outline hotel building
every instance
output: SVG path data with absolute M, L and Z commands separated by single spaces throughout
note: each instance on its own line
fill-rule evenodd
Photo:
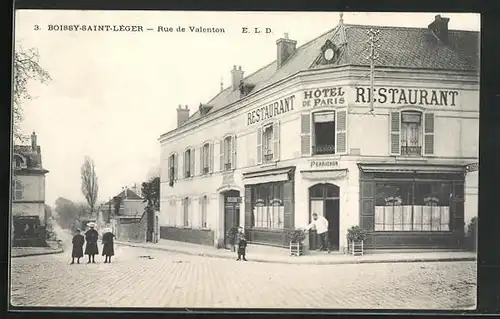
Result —
M 300 46 L 286 35 L 277 41 L 277 59 L 247 77 L 241 67 L 233 67 L 231 86 L 223 90 L 191 114 L 188 106 L 179 106 L 177 110 L 178 127 L 160 136 L 161 152 L 161 203 L 159 219 L 161 238 L 225 247 L 227 230 L 236 225 L 242 225 L 250 243 L 287 247 L 287 231 L 307 225 L 315 211 L 329 219 L 330 242 L 337 249 L 345 248 L 347 228 L 357 225 L 368 231 L 365 247 L 370 249 L 457 247 L 461 245 L 466 224 L 473 216 L 477 216 L 479 121 L 479 32 L 448 30 L 448 18 L 436 16 L 435 20 L 424 22 L 424 28 L 388 27 L 343 24 L 342 18 L 335 28 Z M 367 44 L 370 29 L 379 30 L 372 92 L 370 84 L 370 48 Z M 306 240 L 313 249 L 316 235 Z

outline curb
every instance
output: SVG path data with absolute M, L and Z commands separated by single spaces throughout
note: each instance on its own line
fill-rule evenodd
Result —
M 255 259 L 251 259 L 248 261 L 266 263 L 284 264 L 307 265 L 324 265 L 347 264 L 383 263 L 395 263 L 438 262 L 443 262 L 476 261 L 477 257 L 459 257 L 453 258 L 449 257 L 447 258 L 424 258 L 406 259 L 384 260 L 361 260 L 317 261 L 301 261 L 285 260 L 281 261 L 262 259 L 259 258 Z M 117 242 L 117 244 L 126 246 L 157 250 L 167 251 L 186 255 L 215 258 L 226 259 L 234 259 L 234 256 L 225 255 L 221 255 L 214 253 L 198 253 L 163 247 L 150 247 L 132 243 Z
M 64 252 L 64 248 L 60 242 L 59 244 L 59 248 L 55 249 L 51 251 L 44 252 L 38 253 L 27 253 L 19 255 L 13 256 L 11 254 L 11 258 L 17 258 L 35 256 L 39 256 L 57 254 L 62 253 Z

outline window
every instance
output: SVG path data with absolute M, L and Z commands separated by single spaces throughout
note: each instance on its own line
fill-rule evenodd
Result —
M 16 154 L 13 158 L 13 167 L 16 168 L 21 168 L 25 166 L 22 157 Z
M 313 114 L 313 154 L 335 154 L 335 112 L 319 112 Z
M 207 228 L 207 209 L 208 199 L 206 195 L 201 197 L 201 227 L 203 228 Z
M 284 196 L 284 192 L 283 183 L 270 183 L 268 184 L 254 185 L 251 190 L 252 208 L 253 213 L 252 220 L 252 226 L 259 228 L 280 229 L 284 229 L 284 206 L 283 202 Z
M 210 171 L 210 148 L 210 144 L 209 143 L 205 143 L 202 148 L 201 157 L 201 171 L 202 175 L 205 175 L 209 173 Z
M 432 155 L 434 152 L 434 114 L 428 112 L 424 113 L 417 111 L 398 111 L 394 112 L 391 112 L 391 155 L 413 156 Z
M 22 199 L 23 193 L 23 188 L 22 183 L 18 180 L 13 180 L 12 183 L 12 194 L 13 200 L 17 200 Z
M 268 162 L 272 161 L 274 157 L 273 156 L 273 125 L 269 125 L 263 129 L 263 162 Z
M 187 197 L 185 197 L 182 202 L 183 214 L 183 226 L 190 226 L 189 215 L 189 198 Z
M 168 177 L 170 182 L 172 182 L 177 179 L 178 175 L 177 177 L 177 154 L 174 153 L 170 155 L 168 161 Z
M 230 135 L 221 140 L 220 145 L 220 170 L 223 171 L 235 169 L 236 163 L 236 135 Z
M 421 112 L 406 111 L 401 113 L 401 155 L 421 155 Z
M 347 109 L 339 109 L 335 111 L 320 111 L 311 113 L 307 112 L 301 115 L 300 141 L 301 145 L 301 154 L 305 156 L 327 154 L 343 154 L 347 153 Z
M 391 182 L 389 183 L 376 183 L 376 190 L 375 216 L 374 231 L 450 231 L 450 198 L 452 194 L 451 184 L 444 182 Z
M 280 160 L 280 123 L 277 119 L 276 121 L 258 127 L 257 132 L 257 162 L 258 164 L 271 162 Z
M 186 178 L 193 177 L 194 175 L 194 149 L 190 148 L 188 148 L 184 153 L 184 177 Z

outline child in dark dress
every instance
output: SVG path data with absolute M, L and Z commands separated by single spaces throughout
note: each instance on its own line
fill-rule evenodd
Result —
M 105 232 L 102 236 L 103 250 L 102 255 L 106 257 L 104 263 L 111 263 L 111 258 L 114 254 L 114 242 L 113 238 L 116 236 L 110 231 L 109 232 Z
M 242 261 L 247 261 L 246 256 L 246 252 L 247 242 L 244 235 L 242 226 L 238 228 L 237 241 L 237 245 L 238 247 L 237 252 L 238 256 L 237 261 L 239 261 L 242 259 L 244 260 Z
M 82 256 L 83 258 L 83 246 L 85 242 L 85 240 L 84 236 L 80 234 L 80 229 L 76 229 L 77 234 L 73 237 L 72 242 L 73 247 L 72 250 L 72 260 L 71 264 L 74 264 L 74 259 L 77 258 L 77 262 L 79 265 L 79 261 Z

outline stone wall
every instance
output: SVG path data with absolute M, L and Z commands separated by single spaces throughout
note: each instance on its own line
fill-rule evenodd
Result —
M 121 218 L 117 219 L 116 226 L 116 239 L 121 241 L 140 242 L 146 242 L 147 220 L 146 212 L 145 214 L 144 212 L 141 218 Z
M 160 227 L 160 238 L 163 239 L 177 241 L 186 242 L 190 243 L 210 246 L 214 246 L 214 231 L 210 230 L 169 227 Z

